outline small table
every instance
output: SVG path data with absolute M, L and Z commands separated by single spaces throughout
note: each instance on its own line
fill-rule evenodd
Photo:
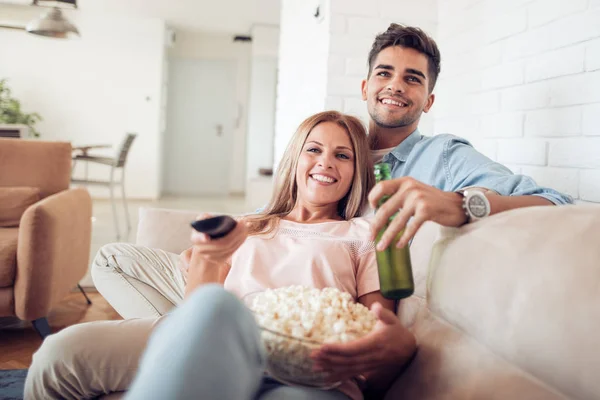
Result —
M 72 151 L 80 151 L 81 153 L 80 155 L 86 156 L 89 150 L 96 149 L 102 149 L 111 148 L 112 146 L 108 144 L 98 144 L 96 145 L 92 145 L 80 146 L 72 147 Z

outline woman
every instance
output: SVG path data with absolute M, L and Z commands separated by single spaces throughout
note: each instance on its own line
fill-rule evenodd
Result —
M 189 398 L 192 392 L 206 398 L 268 398 L 357 399 L 362 397 L 356 381 L 348 378 L 338 390 L 327 391 L 285 386 L 263 378 L 264 358 L 256 325 L 251 315 L 238 299 L 245 294 L 266 288 L 301 284 L 320 288 L 332 286 L 348 292 L 358 301 L 374 309 L 377 316 L 388 315 L 395 305 L 380 295 L 373 246 L 369 239 L 369 225 L 360 216 L 366 205 L 366 195 L 374 182 L 365 131 L 358 119 L 335 112 L 324 112 L 309 118 L 302 123 L 288 146 L 279 168 L 272 200 L 262 213 L 244 218 L 228 236 L 213 241 L 196 232 L 192 236 L 194 246 L 182 255 L 188 261 L 187 278 L 175 268 L 173 262 L 162 262 L 166 254 L 131 247 L 129 255 L 99 255 L 95 265 L 112 265 L 113 276 L 119 276 L 123 286 L 103 290 L 95 268 L 94 277 L 99 289 L 118 311 L 133 309 L 127 304 L 138 299 L 141 305 L 146 298 L 141 290 L 132 291 L 127 277 L 122 275 L 124 261 L 146 265 L 137 270 L 136 280 L 146 280 L 176 303 L 181 302 L 177 295 L 185 290 L 186 302 L 160 325 L 149 346 L 142 369 L 130 394 L 131 398 Z M 49 338 L 36 355 L 26 385 L 26 398 L 83 398 L 128 388 L 136 371 L 142 349 L 157 321 L 156 317 L 141 319 L 85 324 L 67 329 Z M 395 376 L 388 371 L 374 370 L 366 374 L 367 384 L 377 391 L 384 391 Z M 406 362 L 415 349 L 414 336 L 404 329 L 399 342 L 398 368 Z M 100 347 L 93 350 L 80 344 L 86 335 L 106 338 Z M 114 295 L 123 288 L 134 295 Z

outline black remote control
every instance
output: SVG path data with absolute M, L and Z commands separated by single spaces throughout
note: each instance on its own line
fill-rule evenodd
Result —
M 196 231 L 204 233 L 208 235 L 212 239 L 216 239 L 221 238 L 225 236 L 234 229 L 237 223 L 236 220 L 229 216 L 225 215 L 220 215 L 222 216 L 217 216 L 206 219 L 198 220 L 192 222 L 191 225 Z

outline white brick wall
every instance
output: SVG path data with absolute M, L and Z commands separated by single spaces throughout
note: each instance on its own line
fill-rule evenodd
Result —
M 560 76 L 579 73 L 584 71 L 585 49 L 584 45 L 579 45 L 557 50 L 546 53 L 532 59 L 527 62 L 526 71 L 526 81 L 529 82 L 537 81 Z
M 600 182 L 600 170 L 582 170 L 581 172 L 579 184 L 580 186 L 580 199 L 585 201 L 596 202 L 600 202 L 600 185 L 597 184 Z
M 583 110 L 583 131 L 584 135 L 600 135 L 600 103 L 585 106 Z
M 492 138 L 497 138 L 518 137 L 523 136 L 525 114 L 521 112 L 517 112 L 515 113 L 502 113 L 487 115 L 482 118 L 481 129 L 479 135 L 483 137 Z
M 527 113 L 524 132 L 526 136 L 556 137 L 565 136 L 577 135 L 581 134 L 582 118 L 582 107 L 569 107 L 567 108 L 559 108 L 538 110 Z
M 585 69 L 588 71 L 592 71 L 600 69 L 600 40 L 596 40 L 589 43 L 586 47 Z
M 439 0 L 438 41 L 442 55 L 442 71 L 437 90 L 435 132 L 447 132 L 468 138 L 483 153 L 509 166 L 513 171 L 532 176 L 540 185 L 552 187 L 587 202 L 600 202 L 600 0 Z
M 542 140 L 526 139 L 507 139 L 498 141 L 498 151 L 497 162 L 513 164 L 536 165 L 542 166 L 547 164 L 547 142 Z
M 556 166 L 586 168 L 600 168 L 600 138 L 576 138 L 572 139 L 563 139 L 554 141 L 550 144 L 549 157 L 549 166 Z
M 528 9 L 530 18 L 529 19 L 530 27 L 536 27 L 564 17 L 570 14 L 577 13 L 585 10 L 587 6 L 588 0 L 536 0 Z
M 515 62 L 494 66 L 483 71 L 482 83 L 481 88 L 485 90 L 505 87 L 519 85 L 524 83 L 524 66 L 522 62 Z
M 279 78 L 276 131 L 276 162 L 299 122 L 311 113 L 325 109 L 335 109 L 356 115 L 367 121 L 366 105 L 360 98 L 360 84 L 367 72 L 367 55 L 375 35 L 386 29 L 391 21 L 419 26 L 437 39 L 442 55 L 442 72 L 436 90 L 436 101 L 431 113 L 424 116 L 420 128 L 424 134 L 450 133 L 468 138 L 483 154 L 508 165 L 513 171 L 530 175 L 542 185 L 556 188 L 584 201 L 600 203 L 600 0 L 363 0 L 322 0 L 324 20 L 317 24 L 312 16 L 317 1 L 282 0 Z
M 504 90 L 502 93 L 501 101 L 502 109 L 508 111 L 515 111 L 537 109 L 547 107 L 550 105 L 551 98 L 550 93 L 550 87 L 547 81 L 537 83 L 527 84 Z

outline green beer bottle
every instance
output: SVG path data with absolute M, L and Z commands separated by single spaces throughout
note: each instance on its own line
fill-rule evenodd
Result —
M 376 252 L 380 285 L 380 291 L 385 298 L 398 300 L 412 295 L 414 291 L 414 283 L 412 271 L 411 260 L 408 245 L 401 249 L 395 246 L 405 230 L 402 229 L 386 250 Z M 375 165 L 375 175 L 377 184 L 382 181 L 391 179 L 391 174 L 390 165 L 386 163 L 380 163 Z M 395 216 L 394 214 L 390 219 L 384 228 L 379 231 L 376 237 L 376 243 L 379 243 L 382 236 L 391 221 Z M 390 196 L 384 196 L 380 201 L 378 207 L 388 200 Z

